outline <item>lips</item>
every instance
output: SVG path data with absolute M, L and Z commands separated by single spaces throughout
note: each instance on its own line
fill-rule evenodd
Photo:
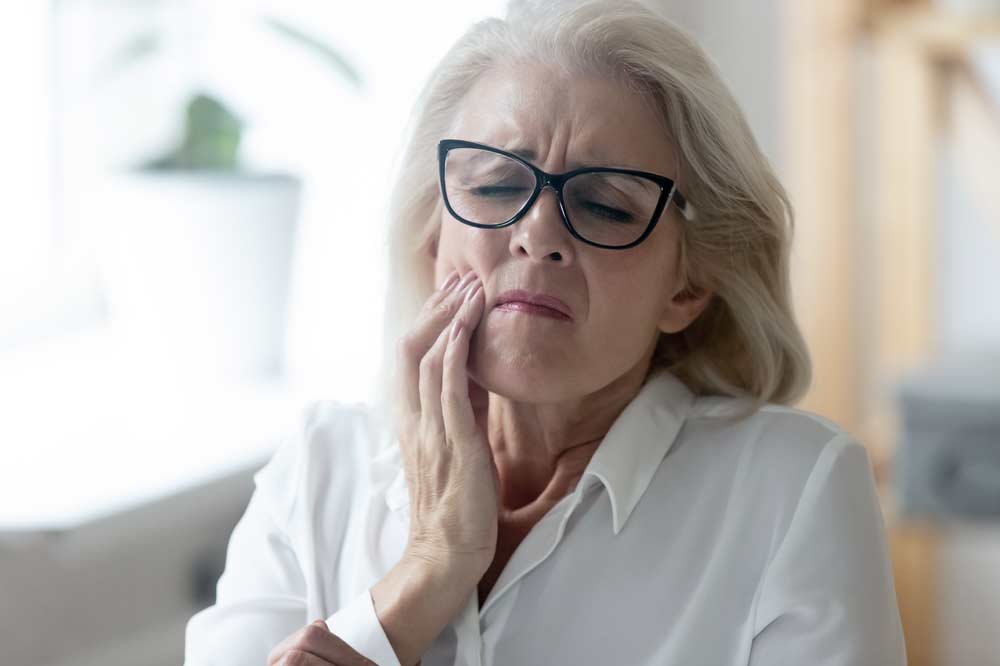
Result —
M 532 293 L 525 290 L 509 290 L 499 295 L 496 300 L 495 307 L 508 306 L 502 309 L 516 309 L 537 314 L 548 314 L 557 318 L 572 319 L 571 310 L 566 303 L 554 296 L 541 293 Z

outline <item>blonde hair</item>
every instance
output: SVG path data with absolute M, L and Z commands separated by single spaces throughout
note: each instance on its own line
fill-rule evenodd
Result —
M 678 26 L 640 3 L 628 0 L 511 0 L 504 18 L 487 18 L 472 25 L 447 52 L 425 84 L 415 104 L 389 205 L 389 264 L 385 340 L 376 403 L 392 414 L 397 341 L 413 324 L 422 304 L 436 287 L 431 249 L 437 236 L 442 205 L 436 159 L 436 143 L 445 137 L 465 94 L 479 75 L 496 66 L 539 61 L 558 68 L 565 74 L 599 74 L 614 77 L 653 105 L 663 123 L 649 131 L 661 131 L 680 154 L 678 187 L 696 213 L 680 225 L 679 269 L 687 289 L 694 293 L 706 288 L 714 294 L 704 312 L 681 333 L 660 334 L 649 371 L 667 367 L 697 395 L 719 395 L 749 398 L 751 411 L 768 402 L 790 404 L 801 398 L 811 380 L 809 351 L 793 316 L 789 278 L 790 248 L 794 221 L 791 202 L 753 136 L 740 108 L 704 50 Z

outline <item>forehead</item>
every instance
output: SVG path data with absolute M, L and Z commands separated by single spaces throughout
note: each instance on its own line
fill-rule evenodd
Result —
M 650 103 L 637 92 L 611 77 L 596 75 L 562 75 L 552 68 L 542 65 L 507 65 L 489 70 L 480 76 L 464 97 L 453 122 L 450 137 L 476 141 L 511 150 L 532 161 L 555 159 L 557 163 L 568 169 L 589 165 L 612 166 L 642 169 L 670 175 L 675 171 L 674 152 Z

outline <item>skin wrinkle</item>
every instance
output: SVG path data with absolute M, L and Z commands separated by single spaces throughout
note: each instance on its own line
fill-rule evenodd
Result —
M 477 272 L 485 287 L 486 309 L 470 340 L 469 376 L 489 392 L 489 410 L 485 429 L 500 477 L 501 503 L 497 556 L 479 592 L 487 591 L 520 540 L 550 508 L 573 489 L 610 426 L 643 385 L 660 332 L 682 331 L 706 306 L 712 293 L 676 298 L 683 290 L 679 270 L 681 217 L 671 204 L 652 233 L 642 244 L 621 252 L 592 247 L 575 240 L 562 224 L 554 192 L 546 188 L 519 223 L 502 229 L 480 229 L 460 223 L 442 207 L 438 235 L 433 247 L 436 284 L 453 269 Z M 520 145 L 535 150 L 534 164 L 555 174 L 572 168 L 568 165 L 603 166 L 625 165 L 675 178 L 678 160 L 653 110 L 639 95 L 614 79 L 599 75 L 566 77 L 552 67 L 519 65 L 492 69 L 480 77 L 465 96 L 448 136 L 497 146 Z M 573 311 L 571 323 L 491 309 L 497 296 L 512 287 L 543 291 L 563 299 Z M 591 163 L 592 153 L 601 153 L 608 161 Z

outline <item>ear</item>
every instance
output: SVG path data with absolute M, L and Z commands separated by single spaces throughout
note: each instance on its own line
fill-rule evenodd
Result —
M 688 287 L 683 287 L 673 294 L 664 306 L 658 324 L 659 330 L 665 333 L 677 333 L 682 331 L 702 313 L 712 300 L 713 292 L 706 289 L 700 289 Z

